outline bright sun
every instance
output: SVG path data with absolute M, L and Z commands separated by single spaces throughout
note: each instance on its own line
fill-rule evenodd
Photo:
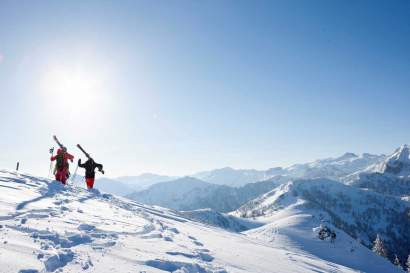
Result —
M 49 113 L 47 121 L 51 124 L 54 131 L 57 130 L 87 130 L 91 125 L 94 128 L 100 128 L 110 117 L 105 116 L 107 109 L 111 109 L 111 97 L 102 70 L 95 66 L 76 63 L 75 65 L 67 63 L 63 65 L 50 65 L 45 67 L 40 79 L 40 88 L 43 99 L 45 113 Z
M 79 106 L 83 103 L 90 103 L 97 96 L 99 87 L 101 89 L 100 79 L 95 75 L 77 69 L 57 68 L 47 72 L 44 77 L 43 86 L 47 93 L 57 99 L 62 104 L 75 104 Z
M 102 86 L 102 79 L 94 72 L 86 71 L 83 69 L 76 67 L 56 67 L 52 68 L 49 68 L 44 75 L 42 82 L 42 88 L 46 93 L 47 96 L 51 96 L 59 105 L 65 107 L 65 106 L 79 108 L 83 108 L 87 106 L 92 106 L 98 101 Z

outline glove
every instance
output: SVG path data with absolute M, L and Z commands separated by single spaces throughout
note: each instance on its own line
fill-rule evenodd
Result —
M 100 173 L 105 174 L 105 171 L 103 170 L 100 171 L 102 172 Z
M 82 164 L 81 163 L 81 159 L 78 160 L 78 165 Z

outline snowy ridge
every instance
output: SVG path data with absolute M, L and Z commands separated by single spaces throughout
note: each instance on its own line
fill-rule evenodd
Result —
M 381 164 L 380 163 L 379 172 L 382 173 L 388 173 L 403 177 L 409 177 L 410 175 L 410 155 L 409 146 L 407 145 L 403 145 L 400 147 Z
M 384 155 L 376 155 L 365 153 L 359 156 L 353 153 L 346 153 L 339 157 L 322 159 L 307 163 L 301 164 L 296 164 L 286 168 L 277 167 L 266 170 L 242 169 L 235 169 L 228 167 L 194 174 L 191 176 L 210 183 L 239 187 L 249 183 L 271 179 L 278 176 L 287 177 L 290 179 L 297 178 L 327 178 L 337 180 L 341 180 L 346 176 L 350 175 L 356 172 L 361 172 L 372 166 L 381 162 L 387 157 Z
M 365 153 L 360 156 L 353 153 L 346 153 L 339 157 L 318 160 L 310 163 L 302 164 L 297 164 L 285 169 L 287 176 L 294 178 L 326 178 L 334 180 L 342 181 L 345 177 L 358 172 L 362 172 L 372 166 L 381 162 L 385 159 L 385 155 L 374 155 L 367 153 Z
M 135 272 L 214 273 L 234 272 L 243 273 L 290 272 L 295 273 L 318 272 L 378 272 L 382 273 L 397 272 L 394 266 L 366 249 L 361 250 L 362 264 L 358 265 L 346 263 L 341 259 L 321 256 L 333 247 L 328 244 L 321 244 L 319 252 L 308 252 L 297 246 L 301 241 L 294 241 L 293 237 L 284 238 L 281 244 L 273 245 L 253 236 L 229 232 L 193 221 L 179 213 L 165 208 L 148 206 L 111 195 L 70 186 L 64 187 L 57 182 L 28 175 L 4 171 L 0 171 L 0 236 L 2 244 L 0 251 L 0 262 L 2 273 L 17 272 L 23 273 L 48 272 L 100 272 Z M 353 257 L 353 254 L 341 248 L 333 250 L 341 257 Z M 308 237 L 314 234 L 312 230 L 305 239 L 310 241 L 318 239 Z
M 280 186 L 268 193 L 248 203 L 237 210 L 233 215 L 244 217 L 253 217 L 260 221 L 269 223 L 281 220 L 279 216 L 284 211 L 293 211 L 295 215 L 303 214 L 315 219 L 317 225 L 323 222 L 329 223 L 353 237 L 359 239 L 365 245 L 370 247 L 377 234 L 381 235 L 389 249 L 391 257 L 396 254 L 405 259 L 410 251 L 410 222 L 407 215 L 410 211 L 410 203 L 395 197 L 351 187 L 338 182 L 325 179 L 314 179 L 312 180 L 296 180 Z
M 367 189 L 384 194 L 388 194 L 405 198 L 410 196 L 410 149 L 408 145 L 403 145 L 397 149 L 381 163 L 371 166 L 363 172 L 354 174 L 346 179 L 345 182 L 350 185 L 353 186 Z
M 243 186 L 246 184 L 264 180 L 270 178 L 267 176 L 265 171 L 261 171 L 252 169 L 245 170 L 247 169 L 235 169 L 228 167 L 224 167 L 226 168 L 217 169 L 209 171 L 201 172 L 191 175 L 191 176 L 207 182 L 215 184 L 232 186 L 236 187 Z

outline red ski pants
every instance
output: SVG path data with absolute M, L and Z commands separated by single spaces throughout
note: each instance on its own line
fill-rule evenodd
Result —
M 87 186 L 88 189 L 92 189 L 94 184 L 95 178 L 86 178 L 86 182 Z
M 67 169 L 60 169 L 62 170 L 57 170 L 56 174 L 55 175 L 55 179 L 65 185 L 66 183 L 68 171 Z

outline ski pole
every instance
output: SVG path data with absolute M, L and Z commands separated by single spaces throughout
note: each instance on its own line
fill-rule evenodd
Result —
M 78 164 L 75 169 L 75 171 L 72 177 L 71 178 L 71 184 L 75 185 L 74 184 L 77 173 L 78 169 Z
M 49 179 L 51 175 L 52 165 L 53 167 L 53 163 L 50 159 L 50 165 L 49 170 L 48 177 Z M 54 148 L 55 147 L 53 147 L 49 149 L 49 153 L 51 154 L 51 158 L 53 156 Z

